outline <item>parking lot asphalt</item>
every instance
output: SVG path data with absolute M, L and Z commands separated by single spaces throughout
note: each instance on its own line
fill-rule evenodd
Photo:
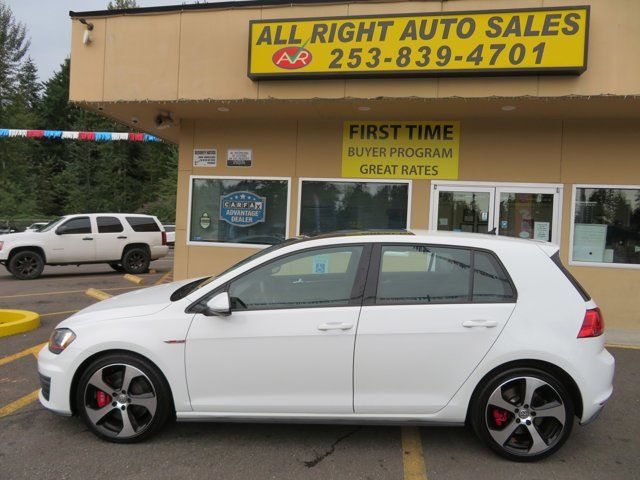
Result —
M 42 278 L 32 281 L 17 281 L 0 267 L 0 308 L 32 310 L 41 314 L 41 327 L 28 333 L 0 338 L 0 479 L 82 479 L 103 476 L 122 479 L 172 479 L 186 477 L 225 479 L 400 479 L 404 480 L 445 479 L 634 479 L 640 477 L 640 417 L 634 414 L 640 410 L 640 349 L 611 348 L 617 363 L 614 395 L 598 420 L 586 427 L 575 426 L 572 436 L 561 450 L 546 460 L 533 464 L 512 463 L 497 457 L 481 444 L 468 428 L 454 428 L 378 426 L 205 423 L 171 423 L 157 436 L 144 444 L 114 445 L 97 439 L 78 418 L 59 417 L 43 409 L 35 399 L 38 383 L 34 347 L 46 341 L 53 327 L 73 312 L 98 301 L 84 293 L 89 287 L 113 295 L 171 280 L 172 256 L 152 263 L 155 274 L 143 275 L 140 286 L 128 281 L 107 266 L 47 267 Z

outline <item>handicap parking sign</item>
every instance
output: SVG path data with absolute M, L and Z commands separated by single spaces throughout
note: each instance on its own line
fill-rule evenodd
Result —
M 240 191 L 238 192 L 232 192 L 226 195 L 221 196 L 220 201 L 220 219 L 234 226 L 241 227 L 248 227 L 265 221 L 266 215 L 266 199 L 248 191 Z

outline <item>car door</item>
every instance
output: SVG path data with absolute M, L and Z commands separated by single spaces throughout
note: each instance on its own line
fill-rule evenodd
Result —
M 427 414 L 436 412 L 446 405 L 497 339 L 515 307 L 516 295 L 514 287 L 497 257 L 490 252 L 454 247 L 404 244 L 400 245 L 378 245 L 374 251 L 358 328 L 354 365 L 354 407 L 357 414 Z
M 225 317 L 195 315 L 186 341 L 186 367 L 190 397 L 194 411 L 278 414 L 334 414 L 353 413 L 353 357 L 355 337 L 369 255 L 368 246 L 350 244 L 306 250 L 278 258 L 239 276 L 226 285 L 231 300 L 232 314 Z M 219 289 L 203 299 L 211 298 Z
M 51 236 L 48 243 L 47 258 L 47 263 L 74 263 L 93 262 L 96 258 L 95 236 L 88 216 L 79 216 L 70 218 L 57 227 Z
M 114 216 L 103 216 L 101 215 L 96 217 L 97 234 L 95 235 L 96 247 L 96 257 L 98 261 L 111 260 L 120 260 L 122 255 L 123 249 L 127 241 L 127 235 L 124 230 L 124 227 L 120 219 Z

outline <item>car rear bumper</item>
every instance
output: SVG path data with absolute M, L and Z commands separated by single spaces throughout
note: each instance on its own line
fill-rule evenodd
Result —
M 594 356 L 592 360 L 587 367 L 588 377 L 580 387 L 583 403 L 583 411 L 580 420 L 580 424 L 584 425 L 589 423 L 596 419 L 602 409 L 611 396 L 613 391 L 613 380 L 615 368 L 615 360 L 611 354 L 604 348 L 600 353 Z
M 167 245 L 163 245 L 161 246 L 151 246 L 150 249 L 151 259 L 154 260 L 158 259 L 167 255 L 168 255 L 169 251 L 169 246 Z

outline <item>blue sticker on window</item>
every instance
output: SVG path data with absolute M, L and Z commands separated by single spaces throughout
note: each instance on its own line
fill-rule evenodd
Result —
M 234 226 L 241 227 L 248 227 L 261 222 L 265 222 L 266 214 L 266 198 L 247 191 L 242 191 L 238 192 L 232 192 L 226 195 L 221 196 L 220 201 L 220 219 Z

